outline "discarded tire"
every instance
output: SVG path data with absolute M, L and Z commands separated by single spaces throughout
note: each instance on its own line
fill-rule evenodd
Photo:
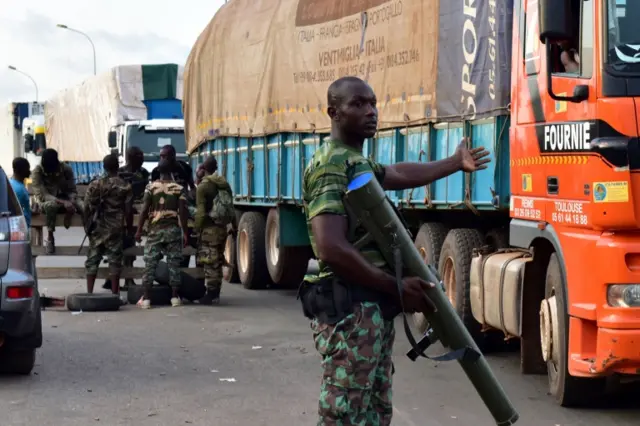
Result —
M 204 279 L 195 278 L 188 274 L 181 271 L 181 284 L 179 292 L 180 297 L 187 300 L 192 301 L 198 300 L 204 296 L 205 292 L 205 284 Z M 168 263 L 161 261 L 156 269 L 155 276 L 155 280 L 162 286 L 169 286 L 169 272 Z
M 67 308 L 70 311 L 100 312 L 105 311 L 115 311 L 119 310 L 121 303 L 119 296 L 111 293 L 96 293 L 92 294 L 86 293 L 82 293 L 78 294 L 72 294 L 68 296 L 66 300 Z
M 171 305 L 171 300 L 172 292 L 170 287 L 165 285 L 152 285 L 149 296 L 151 305 L 162 306 Z M 142 297 L 144 293 L 144 287 L 141 285 L 134 285 L 129 287 L 127 294 L 127 300 L 129 304 L 135 305 Z

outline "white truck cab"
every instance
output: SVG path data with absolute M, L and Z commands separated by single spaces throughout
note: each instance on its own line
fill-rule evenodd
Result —
M 157 166 L 160 159 L 160 149 L 166 145 L 171 145 L 175 148 L 177 160 L 187 160 L 185 136 L 183 119 L 152 119 L 146 120 L 126 121 L 113 127 L 108 136 L 108 142 L 110 150 L 118 152 L 121 166 L 126 162 L 125 154 L 127 149 L 132 146 L 137 146 L 143 151 L 144 157 L 143 167 L 150 172 Z

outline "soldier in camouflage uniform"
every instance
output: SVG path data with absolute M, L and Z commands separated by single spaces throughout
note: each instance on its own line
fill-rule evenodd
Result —
M 162 257 L 166 256 L 169 269 L 170 283 L 173 292 L 171 302 L 172 306 L 180 306 L 181 302 L 178 292 L 181 280 L 180 262 L 182 258 L 182 249 L 188 244 L 187 213 L 185 192 L 184 188 L 172 179 L 170 163 L 165 160 L 161 160 L 158 169 L 160 174 L 159 179 L 149 184 L 144 193 L 143 206 L 135 239 L 140 242 L 142 238 L 142 231 L 147 219 L 150 219 L 144 253 L 145 268 L 143 277 L 144 293 L 140 306 L 145 309 L 150 308 L 149 292 L 153 283 L 157 266 Z
M 113 294 L 119 294 L 119 282 L 123 259 L 123 244 L 124 230 L 132 227 L 133 218 L 132 211 L 133 194 L 131 185 L 118 176 L 119 157 L 113 153 L 104 158 L 103 165 L 108 176 L 103 176 L 89 184 L 84 201 L 84 221 L 88 230 L 95 228 L 88 233 L 89 245 L 89 251 L 85 265 L 87 277 L 87 292 L 92 293 L 100 263 L 105 255 L 108 259 L 109 265 L 111 288 Z
M 224 248 L 228 232 L 226 223 L 222 223 L 212 216 L 211 212 L 214 201 L 221 191 L 226 191 L 232 208 L 232 190 L 225 178 L 217 174 L 217 160 L 211 155 L 203 162 L 202 169 L 205 175 L 197 189 L 196 201 L 197 209 L 195 217 L 195 228 L 199 236 L 197 259 L 197 263 L 204 267 L 207 291 L 204 297 L 200 300 L 201 304 L 211 305 L 213 302 L 218 304 L 222 282 L 222 269 L 224 262 Z M 235 212 L 230 225 L 235 228 Z
M 41 164 L 35 167 L 32 174 L 32 186 L 36 202 L 35 211 L 44 213 L 46 218 L 46 224 L 48 232 L 46 247 L 47 254 L 55 253 L 54 231 L 58 213 L 65 212 L 64 225 L 68 230 L 74 213 L 82 214 L 82 204 L 77 198 L 77 190 L 73 171 L 68 165 L 59 161 L 57 151 L 49 148 L 42 151 Z
M 467 150 L 465 140 L 451 158 L 431 163 L 402 163 L 385 166 L 363 157 L 362 150 L 365 139 L 374 137 L 377 127 L 377 102 L 374 92 L 365 82 L 355 77 L 345 77 L 333 82 L 328 91 L 328 111 L 332 124 L 331 139 L 318 148 L 304 172 L 303 195 L 309 235 L 314 252 L 319 261 L 320 270 L 318 276 L 307 276 L 300 290 L 304 313 L 310 318 L 316 348 L 322 357 L 323 373 L 319 404 L 319 426 L 365 425 L 369 426 L 390 425 L 392 416 L 392 351 L 395 334 L 393 318 L 400 313 L 400 296 L 407 312 L 430 312 L 434 306 L 424 293 L 431 285 L 416 277 L 403 278 L 403 293 L 399 296 L 393 272 L 374 242 L 355 250 L 353 245 L 366 231 L 350 219 L 342 200 L 350 179 L 371 171 L 386 190 L 398 190 L 422 186 L 461 170 L 471 172 L 485 167 L 487 151 L 483 149 Z M 319 308 L 331 304 L 333 308 Z
M 118 175 L 131 185 L 133 194 L 133 213 L 139 213 L 142 209 L 142 203 L 144 192 L 150 178 L 150 173 L 143 167 L 144 157 L 143 151 L 139 147 L 131 146 L 126 150 L 126 164 L 118 170 Z M 133 240 L 134 235 L 134 231 L 128 228 L 125 234 L 125 249 L 136 244 Z M 124 256 L 124 266 L 129 267 L 133 266 L 136 256 Z M 125 285 L 120 289 L 127 290 L 130 285 L 135 285 L 134 279 L 125 279 Z M 111 281 L 107 279 L 102 287 L 106 289 L 111 289 Z M 109 174 L 105 170 L 105 175 Z

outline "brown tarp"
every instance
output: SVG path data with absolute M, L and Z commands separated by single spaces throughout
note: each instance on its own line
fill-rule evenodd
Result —
M 221 135 L 257 136 L 284 131 L 312 132 L 328 130 L 329 122 L 326 112 L 326 90 L 332 81 L 344 75 L 355 75 L 367 80 L 378 96 L 380 128 L 415 124 L 435 117 L 435 101 L 438 47 L 438 0 L 230 0 L 217 13 L 198 39 L 189 56 L 185 69 L 183 101 L 188 152 L 193 151 L 200 143 Z

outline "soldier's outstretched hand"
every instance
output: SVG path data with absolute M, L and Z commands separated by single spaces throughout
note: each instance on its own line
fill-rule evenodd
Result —
M 435 306 L 427 295 L 428 290 L 435 287 L 435 285 L 427 282 L 418 277 L 408 277 L 403 280 L 403 303 L 406 311 L 410 313 L 423 313 L 427 314 L 435 311 Z
M 142 233 L 139 231 L 137 231 L 135 235 L 135 238 L 136 242 L 140 243 L 142 240 Z
M 463 171 L 468 172 L 474 172 L 478 170 L 482 170 L 487 168 L 487 164 L 492 160 L 487 157 L 491 154 L 483 147 L 468 149 L 469 138 L 463 138 L 456 150 L 455 154 L 458 158 L 461 164 L 460 166 Z

